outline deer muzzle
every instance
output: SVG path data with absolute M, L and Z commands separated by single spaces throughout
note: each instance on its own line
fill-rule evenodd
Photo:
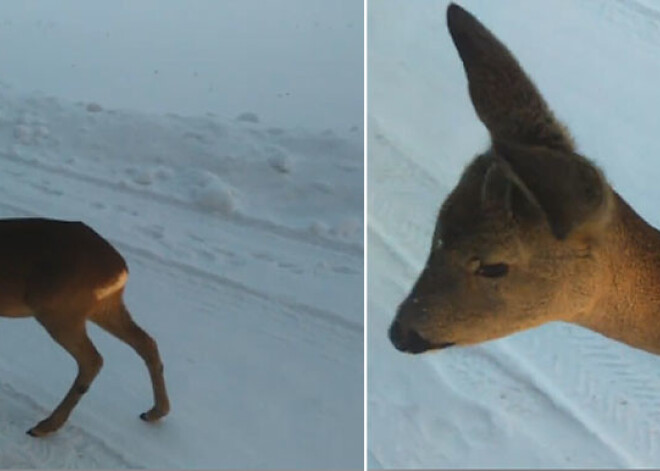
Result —
M 400 351 L 413 354 L 417 354 L 432 350 L 443 349 L 455 345 L 451 342 L 441 343 L 432 343 L 425 339 L 416 331 L 407 327 L 396 318 L 391 325 L 389 331 L 389 338 L 393 345 Z

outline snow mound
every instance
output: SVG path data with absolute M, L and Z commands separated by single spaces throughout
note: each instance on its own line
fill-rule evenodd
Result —
M 358 239 L 349 235 L 362 214 L 361 145 L 354 139 L 283 127 L 277 134 L 257 122 L 249 126 L 216 117 L 155 116 L 132 111 L 107 109 L 90 113 L 85 107 L 35 94 L 25 95 L 0 87 L 0 109 L 7 126 L 0 126 L 0 175 L 4 175 L 0 217 L 45 217 L 84 221 L 109 240 L 125 257 L 132 273 L 124 296 L 137 322 L 157 340 L 165 365 L 167 386 L 172 400 L 172 413 L 159 424 L 145 424 L 136 417 L 149 404 L 151 390 L 145 365 L 131 349 L 90 325 L 90 336 L 105 359 L 105 366 L 65 426 L 49 440 L 30 441 L 24 432 L 53 408 L 70 385 L 73 366 L 69 356 L 34 322 L 2 322 L 0 349 L 0 466 L 63 468 L 309 468 L 357 468 L 362 464 L 363 362 L 363 256 Z M 322 194 L 314 186 L 320 178 L 339 190 Z M 321 229 L 313 233 L 308 227 L 316 221 Z M 338 164 L 357 168 L 345 172 Z
M 201 187 L 197 189 L 195 197 L 196 203 L 202 208 L 209 211 L 221 213 L 225 215 L 231 215 L 236 211 L 238 203 L 237 195 L 237 191 L 224 182 L 218 177 L 209 173 L 207 180 Z
M 273 155 L 268 159 L 268 161 L 271 167 L 278 172 L 283 174 L 287 174 L 291 173 L 293 169 L 293 165 L 292 160 L 289 155 L 285 154 L 280 151 L 274 151 Z

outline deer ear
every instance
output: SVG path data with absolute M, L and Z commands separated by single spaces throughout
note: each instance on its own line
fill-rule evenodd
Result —
M 494 152 L 509 165 L 516 177 L 523 183 L 529 198 L 535 201 L 545 215 L 554 236 L 558 239 L 565 239 L 570 233 L 594 223 L 599 225 L 609 220 L 612 206 L 612 191 L 600 170 L 584 157 L 574 153 L 567 153 L 541 147 L 532 147 L 500 142 L 494 142 Z
M 458 5 L 452 4 L 447 8 L 447 20 L 448 28 L 466 71 L 471 99 L 477 114 L 489 131 L 493 140 L 503 140 L 530 145 L 540 145 L 570 152 L 574 146 L 566 129 L 557 121 L 533 83 L 525 73 L 509 50 L 486 28 L 472 15 Z
M 528 221 L 536 221 L 543 216 L 542 210 L 536 198 L 515 173 L 506 161 L 494 155 L 494 160 L 485 172 L 481 190 L 481 206 L 486 211 L 496 210 L 503 213 L 508 217 L 515 217 Z
M 491 210 L 495 209 L 504 211 L 506 214 L 510 214 L 512 209 L 511 204 L 512 182 L 502 164 L 498 159 L 491 164 L 486 171 L 482 185 L 481 192 L 481 203 L 484 210 Z

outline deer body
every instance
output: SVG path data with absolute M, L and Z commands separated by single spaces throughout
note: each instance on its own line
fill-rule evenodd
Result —
M 411 353 L 483 342 L 554 321 L 573 322 L 637 348 L 660 354 L 660 232 L 649 225 L 614 191 L 596 165 L 578 153 L 566 128 L 556 119 L 542 97 L 509 50 L 471 14 L 453 3 L 447 10 L 447 25 L 464 67 L 475 112 L 490 132 L 492 146 L 468 165 L 461 178 L 440 209 L 427 263 L 407 298 L 401 304 L 388 334 L 396 349 Z
M 40 436 L 57 430 L 66 420 L 101 368 L 103 360 L 87 335 L 86 322 L 90 320 L 129 345 L 144 359 L 152 379 L 155 406 L 140 417 L 148 421 L 156 420 L 169 412 L 169 405 L 163 377 L 163 368 L 155 341 L 134 322 L 124 304 L 122 297 L 128 274 L 128 268 L 122 256 L 103 238 L 83 223 L 58 221 L 45 219 L 0 219 L 0 317 L 33 317 L 45 328 L 52 338 L 74 358 L 78 366 L 78 374 L 68 393 L 50 416 L 28 431 L 32 436 Z

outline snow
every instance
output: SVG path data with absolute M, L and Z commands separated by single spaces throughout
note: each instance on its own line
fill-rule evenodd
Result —
M 38 441 L 24 432 L 47 415 L 64 395 L 76 373 L 73 361 L 34 320 L 0 319 L 0 468 L 360 468 L 363 460 L 363 302 L 362 7 L 354 2 L 293 1 L 290 9 L 270 1 L 185 3 L 169 1 L 91 5 L 65 0 L 55 6 L 37 2 L 6 2 L 0 21 L 0 41 L 15 45 L 0 52 L 4 69 L 0 91 L 0 217 L 38 216 L 83 221 L 107 238 L 126 257 L 130 270 L 125 299 L 135 319 L 159 342 L 173 411 L 159 424 L 145 424 L 137 416 L 151 405 L 151 389 L 145 365 L 130 348 L 91 325 L 89 334 L 106 361 L 101 372 L 62 430 Z
M 553 324 L 484 344 L 419 356 L 403 355 L 393 348 L 385 335 L 398 305 L 409 291 L 425 260 L 439 206 L 470 159 L 488 145 L 488 135 L 470 104 L 463 68 L 445 26 L 446 1 L 427 2 L 381 1 L 369 3 L 368 264 L 368 457 L 370 468 L 466 468 L 485 467 L 608 468 L 659 467 L 660 457 L 660 359 L 570 324 Z M 549 2 L 465 0 L 459 3 L 478 17 L 512 50 L 528 73 L 532 76 L 558 117 L 566 123 L 576 139 L 580 152 L 599 163 L 618 192 L 653 226 L 660 226 L 657 203 L 660 199 L 657 127 L 660 66 L 660 10 L 656 1 L 629 0 L 576 2 L 567 0 Z

